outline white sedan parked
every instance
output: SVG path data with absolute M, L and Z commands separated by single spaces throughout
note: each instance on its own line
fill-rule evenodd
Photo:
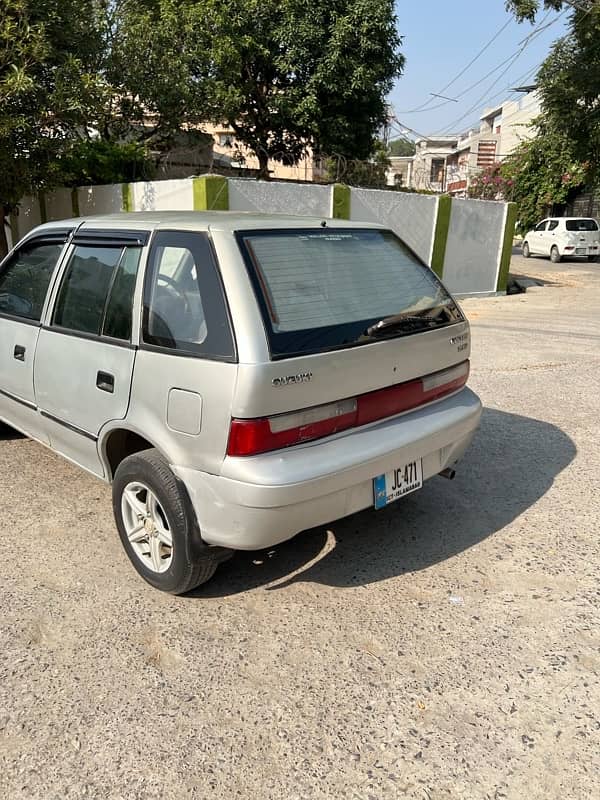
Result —
M 523 255 L 526 259 L 531 255 L 548 255 L 553 263 L 559 263 L 564 256 L 586 257 L 591 261 L 595 260 L 600 253 L 600 233 L 598 221 L 592 218 L 564 217 L 562 218 L 548 218 L 539 223 L 535 228 L 527 233 L 523 242 Z

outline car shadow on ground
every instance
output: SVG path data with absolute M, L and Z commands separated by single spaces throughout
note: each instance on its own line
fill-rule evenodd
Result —
M 6 441 L 25 438 L 24 434 L 23 434 L 0 421 L 0 441 Z
M 500 530 L 524 512 L 548 491 L 557 475 L 573 460 L 576 450 L 573 441 L 557 427 L 543 421 L 485 408 L 480 428 L 453 481 L 436 477 L 427 482 L 422 489 L 381 511 L 367 510 L 326 526 L 301 533 L 293 539 L 267 551 L 235 553 L 231 560 L 222 564 L 212 580 L 189 595 L 196 598 L 223 597 L 263 586 L 272 590 L 282 588 L 296 581 L 307 581 L 340 587 L 364 585 L 427 568 L 472 547 Z

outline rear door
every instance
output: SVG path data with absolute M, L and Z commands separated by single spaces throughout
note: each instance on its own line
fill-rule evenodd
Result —
M 5 261 L 0 272 L 0 417 L 30 435 L 47 443 L 47 435 L 36 407 L 33 376 L 34 359 L 44 305 L 70 230 L 64 229 L 50 229 L 28 240 Z
M 39 336 L 34 369 L 36 399 L 53 448 L 75 462 L 101 476 L 103 469 L 97 450 L 97 434 L 107 422 L 124 418 L 128 408 L 135 353 L 132 341 L 134 294 L 142 248 L 147 235 L 137 232 L 112 234 L 82 230 L 74 238 L 52 300 L 52 305 Z
M 287 412 L 356 396 L 437 372 L 465 361 L 469 355 L 469 327 L 459 308 L 438 279 L 393 233 L 378 229 L 320 228 L 238 232 L 237 236 L 266 331 L 269 352 L 262 364 L 245 353 L 246 337 L 240 334 L 240 363 L 233 417 L 252 418 Z M 233 317 L 242 321 L 241 311 Z
M 559 248 L 559 252 L 562 254 L 561 230 L 558 219 L 550 219 L 548 222 L 545 238 L 546 245 L 545 250 L 545 254 L 550 254 L 553 246 L 555 245 Z
M 597 220 L 590 218 L 581 218 L 571 219 L 567 218 L 565 221 L 566 237 L 566 242 L 570 249 L 568 253 L 578 256 L 582 256 L 597 255 L 600 242 L 600 237 Z

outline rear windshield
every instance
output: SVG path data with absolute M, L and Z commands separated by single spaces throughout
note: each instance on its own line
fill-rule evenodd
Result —
M 572 219 L 566 221 L 566 229 L 569 231 L 598 231 L 598 225 L 594 219 Z
M 459 321 L 462 317 L 452 299 L 433 273 L 391 231 L 347 229 L 313 229 L 306 230 L 250 231 L 237 234 L 265 320 L 273 357 L 283 357 L 363 344 L 375 339 L 371 326 L 386 321 L 377 331 L 377 338 L 404 335 Z M 400 329 L 396 323 L 390 324 L 389 317 L 405 316 Z

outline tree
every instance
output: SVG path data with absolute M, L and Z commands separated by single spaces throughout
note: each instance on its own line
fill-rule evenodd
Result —
M 415 143 L 406 139 L 401 138 L 389 142 L 388 151 L 389 156 L 412 156 L 416 153 Z
M 600 4 L 595 0 L 544 0 L 544 7 L 550 9 L 570 8 L 569 32 L 555 43 L 537 75 L 537 84 L 541 99 L 542 111 L 540 122 L 540 134 L 553 145 L 562 142 L 563 151 L 554 153 L 554 164 L 558 169 L 552 173 L 551 184 L 561 170 L 557 166 L 566 162 L 578 162 L 590 183 L 597 183 L 600 169 Z M 531 20 L 542 5 L 541 0 L 509 0 L 507 6 L 518 18 Z M 566 167 L 562 174 L 580 174 Z
M 60 168 L 58 159 L 75 128 L 87 114 L 87 107 L 97 101 L 103 90 L 103 78 L 97 73 L 86 69 L 79 55 L 86 53 L 93 61 L 93 54 L 99 52 L 100 44 L 95 28 L 96 6 L 92 0 L 4 0 L 0 31 L 0 257 L 6 253 L 5 219 L 24 194 L 50 188 L 59 180 Z
M 521 143 L 517 148 L 500 166 L 497 172 L 498 182 L 494 186 L 508 200 L 512 200 L 518 204 L 519 227 L 521 231 L 529 230 L 555 206 L 564 205 L 577 190 L 586 183 L 589 173 L 585 166 L 576 159 L 571 141 L 562 134 L 558 133 L 541 118 L 537 123 L 538 132 L 536 136 Z M 479 179 L 483 183 L 485 175 Z
M 376 133 L 386 119 L 385 97 L 402 68 L 404 60 L 399 51 L 400 42 L 392 0 L 334 0 L 324 3 L 307 0 L 205 0 L 200 4 L 202 27 L 198 29 L 200 47 L 210 54 L 208 85 L 212 120 L 227 122 L 233 129 L 238 140 L 250 148 L 258 157 L 261 177 L 268 177 L 268 159 L 274 159 L 293 165 L 311 148 L 318 153 L 363 159 L 368 158 L 373 149 Z
M 505 5 L 507 10 L 513 13 L 519 22 L 526 20 L 530 22 L 533 22 L 538 11 L 543 7 L 549 10 L 560 10 L 563 6 L 572 4 L 563 0 L 506 0 Z

